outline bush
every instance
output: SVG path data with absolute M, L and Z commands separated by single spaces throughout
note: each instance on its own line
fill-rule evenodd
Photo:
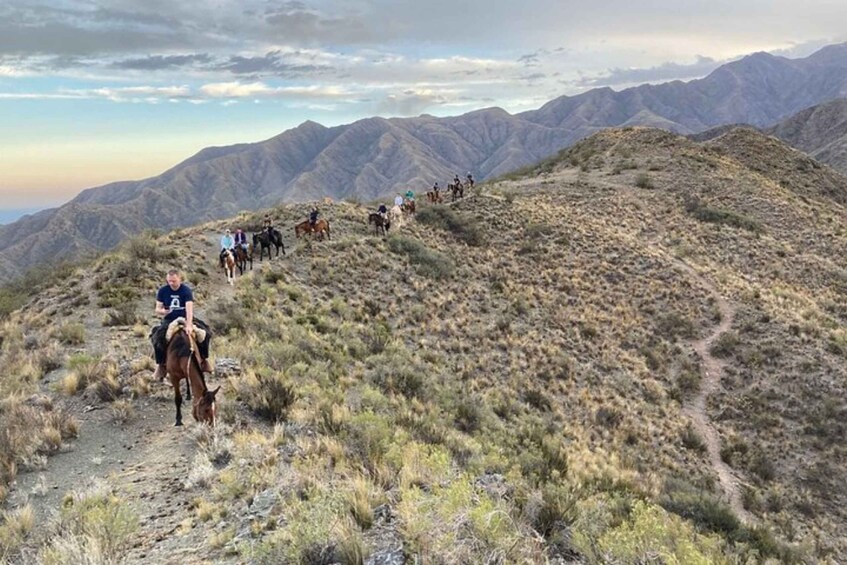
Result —
M 727 358 L 733 356 L 740 342 L 740 339 L 736 333 L 728 331 L 720 335 L 710 348 L 711 354 L 719 358 Z
M 96 485 L 87 491 L 75 492 L 65 497 L 56 529 L 56 533 L 39 555 L 39 562 L 48 565 L 74 565 L 80 563 L 113 563 L 122 562 L 131 546 L 132 539 L 138 527 L 138 519 L 134 512 L 104 485 Z
M 136 313 L 134 304 L 130 303 L 123 303 L 116 306 L 114 309 L 107 311 L 102 325 L 108 327 L 119 326 L 131 326 L 141 321 Z
M 411 263 L 417 265 L 419 274 L 435 279 L 444 279 L 450 277 L 456 269 L 453 261 L 445 255 L 428 247 L 419 241 L 405 236 L 393 235 L 388 238 L 389 249 L 396 254 L 408 256 Z
M 635 183 L 636 187 L 644 189 L 654 189 L 654 184 L 651 177 L 646 173 L 640 173 L 636 178 Z
M 238 383 L 236 387 L 241 397 L 256 414 L 271 421 L 283 421 L 287 420 L 289 410 L 296 401 L 298 396 L 292 383 L 281 373 L 276 372 L 269 376 L 256 375 L 251 377 L 247 377 Z
M 697 198 L 691 198 L 685 202 L 685 208 L 687 213 L 702 222 L 720 224 L 743 229 L 758 234 L 763 232 L 764 230 L 760 223 L 753 219 L 734 211 L 718 208 L 709 207 Z
M 57 338 L 63 343 L 69 345 L 80 345 L 84 343 L 85 339 L 85 328 L 83 324 L 79 323 L 66 323 L 59 328 Z
M 422 208 L 418 213 L 416 217 L 419 222 L 429 225 L 451 232 L 460 240 L 472 246 L 480 246 L 483 242 L 483 236 L 482 231 L 476 221 L 466 215 L 461 215 L 450 208 L 446 207 L 433 207 Z

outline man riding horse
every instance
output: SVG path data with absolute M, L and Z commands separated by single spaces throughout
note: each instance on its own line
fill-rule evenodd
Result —
M 194 317 L 194 304 L 193 293 L 190 287 L 182 282 L 180 273 L 175 268 L 167 272 L 166 280 L 167 284 L 159 288 L 156 298 L 155 314 L 163 318 L 161 324 L 153 328 L 150 333 L 150 338 L 153 345 L 157 367 L 154 376 L 157 380 L 163 380 L 166 375 L 166 349 L 165 336 L 170 323 L 180 317 L 185 318 L 185 330 L 190 335 L 195 325 L 205 330 L 206 334 L 205 339 L 197 344 L 202 360 L 200 367 L 203 372 L 212 372 L 212 368 L 208 360 L 211 337 L 211 332 L 206 323 Z

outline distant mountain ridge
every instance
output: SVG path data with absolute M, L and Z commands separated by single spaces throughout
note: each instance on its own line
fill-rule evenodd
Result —
M 499 108 L 490 108 L 455 117 L 369 118 L 346 125 L 328 128 L 310 121 L 263 142 L 207 148 L 158 176 L 138 181 L 114 183 L 86 190 L 60 208 L 46 210 L 0 228 L 0 266 L 6 274 L 40 263 L 78 256 L 85 251 L 107 249 L 146 228 L 171 229 L 280 203 L 313 200 L 325 197 L 373 200 L 410 187 L 420 191 L 431 184 L 471 170 L 480 181 L 538 161 L 606 127 L 648 125 L 690 135 L 726 123 L 746 123 L 761 127 L 771 125 L 807 107 L 847 95 L 847 44 L 829 46 L 806 58 L 793 60 L 760 52 L 720 67 L 703 79 L 635 87 L 618 92 L 606 87 L 574 96 L 562 96 L 533 111 L 512 115 Z

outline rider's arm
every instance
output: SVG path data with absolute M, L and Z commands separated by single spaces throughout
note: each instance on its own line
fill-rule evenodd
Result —
M 193 327 L 193 301 L 187 301 L 185 304 L 186 329 L 189 330 Z
M 160 317 L 163 317 L 168 314 L 169 311 L 164 306 L 163 302 L 157 300 L 155 310 L 155 314 Z

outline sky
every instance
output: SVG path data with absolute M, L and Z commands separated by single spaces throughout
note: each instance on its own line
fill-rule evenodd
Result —
M 846 41 L 847 2 L 840 0 L 708 0 L 581 1 L 563 0 L 431 0 L 427 1 L 351 0 L 179 0 L 2 0 L 0 7 L 0 209 L 29 209 L 56 206 L 88 187 L 155 176 L 208 146 L 261 141 L 310 119 L 331 127 L 371 116 L 453 115 L 496 105 L 512 113 L 536 108 L 554 98 L 604 86 L 620 89 L 636 84 L 702 77 L 721 64 L 760 50 L 794 58 L 806 56 L 824 45 Z

